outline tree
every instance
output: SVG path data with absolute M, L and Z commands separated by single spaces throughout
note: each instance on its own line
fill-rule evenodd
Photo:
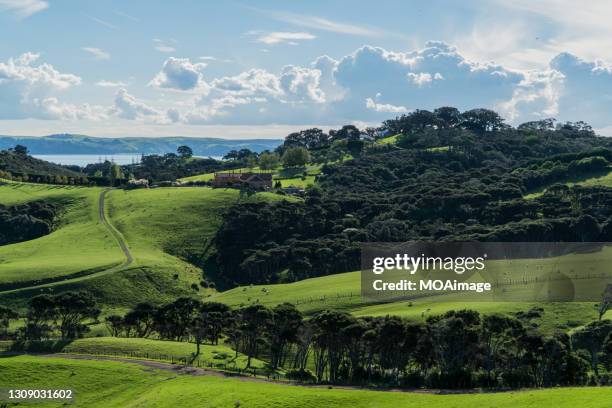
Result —
M 339 379 L 339 371 L 344 353 L 345 341 L 342 330 L 356 322 L 355 318 L 347 313 L 343 312 L 333 311 L 326 310 L 315 315 L 310 322 L 312 324 L 314 333 L 313 336 L 314 358 L 316 376 L 318 381 L 322 381 L 327 367 L 329 375 L 329 382 L 336 383 Z
M 172 339 L 178 341 L 183 341 L 189 334 L 189 329 L 193 322 L 193 318 L 201 303 L 198 300 L 186 297 L 181 297 L 175 301 L 159 308 L 155 315 L 155 328 L 161 337 L 167 339 Z
M 488 377 L 489 386 L 495 386 L 494 373 L 498 367 L 498 361 L 500 358 L 500 353 L 503 349 L 507 353 L 511 351 L 513 346 L 519 337 L 525 333 L 522 324 L 516 319 L 502 315 L 492 314 L 483 317 L 480 332 L 480 340 L 482 344 L 483 354 L 483 365 Z
M 105 318 L 105 322 L 106 326 L 110 333 L 112 337 L 118 337 L 123 329 L 123 319 L 121 316 L 117 315 L 110 315 Z
M 280 159 L 277 153 L 270 153 L 266 152 L 259 155 L 259 167 L 263 170 L 272 170 L 278 167 L 279 163 L 280 163 Z
M 353 125 L 345 125 L 340 129 L 336 131 L 330 131 L 330 135 L 333 141 L 340 140 L 359 140 L 361 133 L 357 127 Z
M 443 128 L 453 128 L 459 125 L 462 120 L 462 116 L 460 112 L 457 108 L 451 107 L 441 107 L 434 110 L 433 114 L 436 116 L 438 125 Z
M 49 338 L 52 332 L 53 328 L 50 324 L 57 319 L 57 314 L 55 298 L 47 294 L 36 296 L 29 300 L 29 304 L 24 331 L 25 337 L 30 340 L 40 340 Z
M 8 307 L 0 305 L 0 339 L 4 339 L 8 338 L 8 330 L 10 325 L 10 321 L 15 319 L 18 317 L 18 313 L 14 310 Z
M 238 329 L 240 334 L 243 350 L 247 357 L 247 369 L 251 366 L 252 358 L 257 356 L 260 342 L 265 338 L 265 329 L 269 327 L 272 316 L 272 311 L 265 306 L 257 304 L 248 306 L 239 310 Z
M 612 306 L 612 284 L 608 284 L 602 296 L 602 300 L 597 306 L 598 316 L 598 320 L 602 320 L 603 317 L 606 313 Z
M 14 152 L 20 155 L 26 155 L 29 153 L 27 147 L 19 144 L 18 144 L 13 148 Z
M 258 159 L 256 155 L 251 155 L 247 157 L 246 158 L 246 167 L 249 167 L 247 168 L 252 169 L 256 167 L 257 165 Z
M 236 150 L 231 150 L 223 156 L 223 159 L 226 160 L 237 160 L 238 158 L 238 151 Z
M 182 145 L 178 147 L 177 150 L 178 155 L 182 158 L 191 158 L 193 155 L 193 151 L 190 147 L 185 145 Z
M 555 123 L 556 119 L 552 118 L 547 118 L 542 120 L 526 122 L 521 124 L 517 127 L 517 130 L 522 131 L 551 131 L 555 129 Z
M 572 228 L 576 235 L 577 240 L 581 242 L 590 242 L 596 240 L 600 233 L 601 229 L 600 225 L 594 217 L 588 214 L 584 214 L 572 222 Z
M 148 337 L 153 329 L 156 307 L 152 304 L 148 302 L 144 302 L 136 305 L 133 310 L 129 311 L 124 318 L 124 323 L 134 329 L 137 337 Z
M 87 292 L 67 292 L 56 296 L 55 301 L 59 323 L 59 327 L 62 339 L 72 339 L 80 337 L 90 329 L 82 323 L 87 319 L 96 319 L 99 315 L 101 311 L 97 306 L 93 296 Z
M 504 120 L 497 112 L 487 109 L 479 108 L 466 111 L 462 113 L 463 121 L 461 125 L 465 128 L 481 134 L 486 132 L 497 131 L 508 126 L 504 124 Z
M 110 177 L 111 186 L 114 186 L 117 181 L 123 179 L 123 174 L 120 166 L 114 163 L 112 163 L 109 169 L 109 179 Z
M 467 310 L 447 312 L 443 317 L 430 320 L 431 326 L 431 338 L 433 346 L 433 357 L 445 378 L 436 386 L 455 386 L 467 388 L 471 387 L 471 373 L 476 360 L 478 349 L 478 327 L 481 318 L 477 312 Z
M 205 302 L 200 304 L 194 316 L 191 324 L 190 331 L 194 338 L 196 345 L 196 355 L 200 355 L 200 346 L 204 340 L 208 340 L 213 344 L 217 344 L 224 326 L 229 322 L 230 307 L 226 305 L 218 302 Z
M 282 159 L 284 167 L 297 167 L 306 165 L 310 160 L 310 155 L 307 149 L 303 147 L 295 147 L 293 148 L 288 148 L 283 155 Z
M 273 314 L 268 327 L 268 335 L 270 342 L 271 366 L 276 369 L 283 366 L 288 344 L 296 342 L 297 338 L 298 332 L 302 324 L 302 313 L 296 309 L 294 305 L 287 303 L 282 303 L 273 308 L 272 312 Z
M 599 373 L 598 365 L 599 361 L 599 354 L 602 350 L 604 346 L 604 342 L 612 331 L 612 321 L 608 319 L 592 322 L 572 334 L 572 340 L 576 348 L 581 348 L 585 349 L 590 353 L 591 359 L 591 366 L 595 373 Z

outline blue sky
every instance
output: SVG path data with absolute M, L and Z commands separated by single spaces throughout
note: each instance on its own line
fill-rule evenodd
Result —
M 4 40 L 0 49 L 0 134 L 38 135 L 69 132 L 101 136 L 182 135 L 229 137 L 280 137 L 293 130 L 308 126 L 333 127 L 348 123 L 375 125 L 387 118 L 418 108 L 431 109 L 445 104 L 464 108 L 485 107 L 498 110 L 511 124 L 550 116 L 563 120 L 586 120 L 606 134 L 612 134 L 612 24 L 612 5 L 605 1 L 589 1 L 587 6 L 569 0 L 513 1 L 259 1 L 255 2 L 209 1 L 110 1 L 0 0 L 0 35 Z

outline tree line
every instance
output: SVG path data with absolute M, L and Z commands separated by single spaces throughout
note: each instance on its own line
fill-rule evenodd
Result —
M 202 344 L 226 344 L 247 357 L 247 368 L 254 358 L 267 361 L 269 370 L 284 369 L 290 379 L 320 383 L 437 388 L 496 388 L 545 387 L 612 383 L 612 320 L 599 320 L 568 333 L 559 332 L 546 336 L 537 331 L 533 319 L 542 317 L 543 310 L 538 308 L 512 315 L 493 314 L 484 316 L 473 310 L 450 311 L 418 321 L 393 316 L 377 317 L 355 317 L 343 311 L 323 310 L 307 319 L 293 304 L 283 303 L 272 307 L 256 304 L 233 308 L 225 304 L 184 297 L 163 305 L 139 303 L 124 315 L 107 315 L 104 321 L 111 335 L 192 342 L 195 346 L 194 358 L 198 356 Z M 24 317 L 24 325 L 13 332 L 9 332 L 10 322 L 20 317 L 17 312 L 7 307 L 0 307 L 0 338 L 24 340 L 68 340 L 82 337 L 88 332 L 90 324 L 98 322 L 100 311 L 91 295 L 86 292 L 67 292 L 57 295 L 39 295 L 32 298 Z
M 423 321 L 408 320 L 395 316 L 357 318 L 345 312 L 330 310 L 321 311 L 308 319 L 289 302 L 270 307 L 255 303 L 235 309 L 221 303 L 200 301 L 190 298 L 180 298 L 159 308 L 149 303 L 141 303 L 123 316 L 111 315 L 104 320 L 113 336 L 142 337 L 156 336 L 162 339 L 193 342 L 196 346 L 195 357 L 200 353 L 201 344 L 227 343 L 236 351 L 246 355 L 248 368 L 253 358 L 267 361 L 270 370 L 284 369 L 290 379 L 320 383 L 439 388 L 509 388 L 612 384 L 612 320 L 595 321 L 569 335 L 561 332 L 546 336 L 533 329 L 533 317 L 542 317 L 543 309 L 534 309 L 511 316 L 497 314 L 483 315 L 471 310 L 450 311 L 442 315 L 429 317 Z

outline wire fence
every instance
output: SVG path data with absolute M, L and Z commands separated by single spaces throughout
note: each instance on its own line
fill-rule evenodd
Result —
M 39 351 L 34 352 L 27 350 L 14 349 L 13 345 L 9 342 L 0 342 L 0 353 L 31 354 L 63 354 L 105 357 L 120 359 L 129 359 L 155 361 L 179 365 L 185 367 L 191 367 L 223 372 L 229 375 L 256 377 L 263 377 L 273 380 L 281 380 L 286 378 L 283 373 L 264 367 L 242 367 L 233 362 L 217 362 L 192 356 L 183 356 L 161 353 L 129 351 L 111 351 L 107 350 L 93 351 L 66 351 L 54 352 L 50 351 L 47 353 Z

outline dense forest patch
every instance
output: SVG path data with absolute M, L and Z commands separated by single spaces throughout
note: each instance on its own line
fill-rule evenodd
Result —
M 58 207 L 51 203 L 44 201 L 34 201 L 28 203 L 10 206 L 5 206 L 0 203 L 0 245 L 5 245 L 34 239 L 49 234 L 53 229 L 57 220 L 58 211 Z
M 359 242 L 388 242 L 416 240 L 495 241 L 612 241 L 612 189 L 604 186 L 568 186 L 556 183 L 604 174 L 610 171 L 612 159 L 612 140 L 598 136 L 583 122 L 554 125 L 552 120 L 526 123 L 515 128 L 506 125 L 494 111 L 476 110 L 461 113 L 453 108 L 442 108 L 433 112 L 419 111 L 385 122 L 379 133 L 398 134 L 396 144 L 368 143 L 363 132 L 353 129 L 338 140 L 339 131 L 318 137 L 316 146 L 318 158 L 343 140 L 358 145 L 351 160 L 324 165 L 316 187 L 309 189 L 303 202 L 239 204 L 228 210 L 216 237 L 217 259 L 226 280 L 240 284 L 290 281 L 359 269 Z M 311 144 L 311 132 L 304 131 L 288 139 L 292 145 L 303 143 L 306 148 Z M 529 191 L 547 186 L 546 192 L 535 199 L 525 199 Z

